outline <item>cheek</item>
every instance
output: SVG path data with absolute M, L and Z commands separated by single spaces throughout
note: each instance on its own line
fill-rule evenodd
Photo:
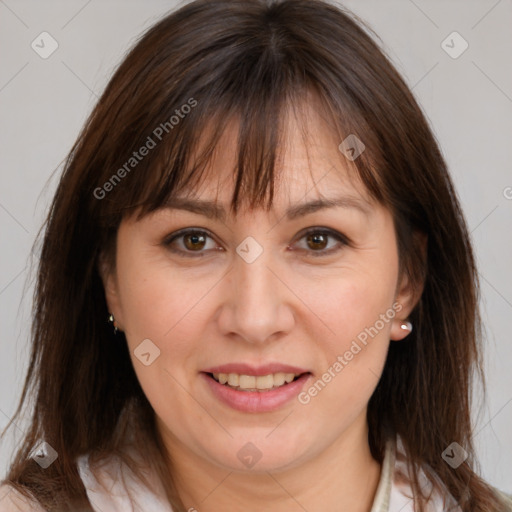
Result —
M 153 259 L 142 256 L 126 259 L 120 266 L 120 273 L 124 272 L 120 287 L 123 312 L 125 318 L 126 332 L 133 337 L 154 337 L 158 339 L 162 339 L 178 326 L 181 320 L 198 304 L 208 288 L 211 277 L 205 276 L 193 277 L 189 272 L 171 268 L 164 258 Z
M 201 350 L 200 343 L 204 342 L 205 320 L 209 315 L 204 309 L 211 296 L 208 291 L 215 292 L 215 286 L 218 276 L 188 269 L 171 269 L 164 259 L 153 261 L 141 257 L 125 262 L 122 294 L 123 298 L 123 311 L 125 319 L 125 331 L 133 363 L 141 384 L 149 396 L 150 400 L 166 394 L 163 390 L 178 386 L 172 377 L 184 385 L 189 386 L 197 372 L 197 360 Z M 148 339 L 157 346 L 159 353 L 158 357 L 151 366 L 145 367 L 136 359 L 137 350 L 143 340 Z M 167 400 L 172 398 L 167 394 Z
M 361 259 L 361 267 L 355 264 L 337 277 L 323 280 L 324 286 L 312 287 L 306 300 L 310 304 L 315 304 L 312 308 L 329 328 L 329 335 L 322 338 L 319 347 L 323 356 L 321 362 L 322 374 L 317 375 L 303 396 L 303 404 L 309 400 L 317 413 L 326 421 L 335 416 L 340 424 L 352 421 L 366 406 L 378 382 L 384 366 L 389 345 L 389 333 L 397 311 L 393 308 L 395 292 L 397 267 L 394 260 L 382 258 L 379 263 L 376 259 L 372 265 Z
M 394 314 L 392 309 L 395 287 L 394 272 L 365 273 L 352 271 L 340 278 L 323 280 L 326 285 L 311 288 L 305 300 L 312 305 L 311 309 L 316 313 L 329 328 L 331 334 L 325 339 L 330 348 L 329 352 L 339 352 L 346 349 L 354 339 L 376 324 L 379 333 L 384 337 L 388 336 L 392 318 Z M 386 317 L 383 324 L 381 314 Z
M 199 286 L 193 286 L 191 279 L 158 263 L 133 259 L 124 265 L 123 298 L 123 311 L 125 318 L 125 332 L 132 362 L 141 387 L 156 413 L 168 423 L 172 423 L 174 418 L 188 416 L 191 420 L 201 422 L 201 411 L 190 406 L 190 400 L 185 389 L 191 389 L 196 372 L 198 347 L 197 342 L 201 340 L 202 329 L 199 319 L 201 298 L 211 286 L 208 279 Z M 150 353 L 148 365 L 140 358 L 142 343 L 146 343 L 144 353 Z M 179 431 L 179 426 L 173 424 L 173 430 Z

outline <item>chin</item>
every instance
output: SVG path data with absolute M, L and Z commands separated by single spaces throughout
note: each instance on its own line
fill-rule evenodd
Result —
M 267 437 L 272 430 L 267 429 L 265 433 L 260 437 L 249 434 L 237 436 L 233 439 L 219 441 L 215 446 L 205 447 L 205 456 L 227 470 L 231 471 L 255 474 L 288 470 L 298 465 L 306 459 L 307 448 L 297 435 L 295 438 L 285 432 L 280 435 L 274 433 Z

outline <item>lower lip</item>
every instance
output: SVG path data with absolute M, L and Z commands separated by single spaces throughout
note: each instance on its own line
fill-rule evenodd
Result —
M 275 411 L 289 402 L 300 393 L 306 382 L 312 375 L 308 373 L 302 375 L 294 381 L 272 390 L 259 392 L 249 391 L 239 391 L 218 382 L 207 373 L 201 373 L 215 396 L 223 403 L 238 411 L 255 413 Z

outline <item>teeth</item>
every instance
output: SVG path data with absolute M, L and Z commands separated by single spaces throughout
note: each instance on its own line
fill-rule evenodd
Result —
M 264 376 L 260 376 L 256 378 L 256 376 L 254 379 L 255 383 L 255 387 L 260 390 L 271 389 L 274 385 L 274 376 L 272 375 L 268 375 Z
M 243 389 L 254 389 L 256 386 L 256 381 L 258 379 L 254 376 L 242 375 L 240 375 L 238 379 L 238 385 Z
M 268 390 L 282 386 L 286 383 L 292 382 L 298 374 L 279 372 L 281 373 L 271 374 L 263 376 L 257 376 L 241 375 L 232 373 L 228 374 L 224 373 L 214 373 L 213 376 L 218 382 L 240 390 L 249 391 L 255 391 Z
M 286 381 L 286 377 L 284 373 L 278 373 L 273 375 L 274 385 L 275 386 L 282 386 Z

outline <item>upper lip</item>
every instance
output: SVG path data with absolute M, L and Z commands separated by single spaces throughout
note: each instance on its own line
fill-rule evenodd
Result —
M 297 374 L 310 373 L 309 370 L 294 366 L 278 363 L 272 363 L 256 366 L 245 363 L 229 363 L 227 364 L 219 365 L 205 369 L 203 372 L 208 373 L 223 373 L 227 374 L 232 373 L 241 375 L 258 376 L 262 376 L 279 373 L 290 373 Z

